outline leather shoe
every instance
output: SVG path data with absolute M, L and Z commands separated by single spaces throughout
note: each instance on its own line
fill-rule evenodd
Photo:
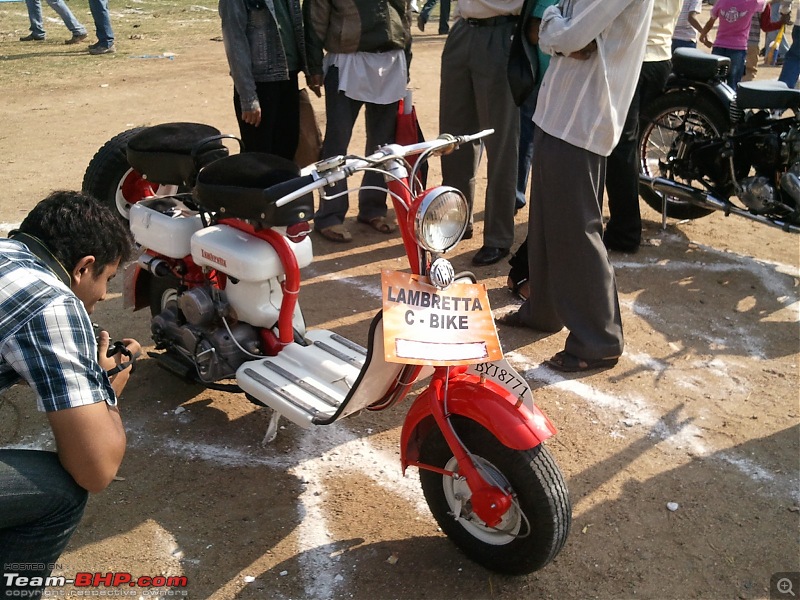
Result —
M 506 248 L 499 248 L 484 246 L 472 257 L 472 263 L 479 266 L 490 265 L 496 263 L 509 254 L 510 249 Z

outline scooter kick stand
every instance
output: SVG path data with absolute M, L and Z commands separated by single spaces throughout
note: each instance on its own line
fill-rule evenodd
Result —
M 266 446 L 272 443 L 276 439 L 278 431 L 279 422 L 281 415 L 278 411 L 273 410 L 264 438 L 262 440 L 261 445 Z

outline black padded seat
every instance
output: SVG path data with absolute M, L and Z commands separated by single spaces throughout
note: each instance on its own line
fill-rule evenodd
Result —
M 755 81 L 743 82 L 738 85 L 736 100 L 737 106 L 742 109 L 797 109 L 800 105 L 800 90 L 789 88 L 784 82 L 776 81 Z
M 228 150 L 219 139 L 203 142 L 220 135 L 220 131 L 211 126 L 197 123 L 165 123 L 144 129 L 128 141 L 126 153 L 128 163 L 137 171 L 152 181 L 159 184 L 193 186 L 198 170 L 213 161 L 228 155 Z
M 276 199 L 265 194 L 265 189 L 298 178 L 300 174 L 299 168 L 294 162 L 275 155 L 254 152 L 232 155 L 214 162 L 199 171 L 194 192 L 195 201 L 206 210 L 217 213 L 221 217 L 239 218 L 254 221 L 263 226 L 287 226 L 311 220 L 313 216 L 313 194 L 308 194 L 282 207 L 275 206 Z
M 717 78 L 721 79 L 726 77 L 730 69 L 730 58 L 711 54 L 692 48 L 678 48 L 672 55 L 672 71 L 676 76 L 705 81 Z

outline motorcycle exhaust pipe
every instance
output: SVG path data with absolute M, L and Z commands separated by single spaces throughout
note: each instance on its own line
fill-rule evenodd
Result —
M 667 179 L 659 177 L 651 177 L 639 174 L 640 181 L 655 191 L 665 195 L 673 196 L 685 201 L 706 209 L 720 211 L 727 215 L 734 214 L 762 224 L 778 228 L 788 233 L 800 233 L 800 227 L 787 222 L 776 219 L 770 219 L 760 215 L 753 214 L 716 197 L 707 192 Z
M 170 265 L 162 259 L 154 257 L 148 254 L 143 254 L 138 257 L 137 263 L 142 269 L 147 271 L 158 277 L 164 277 L 170 275 L 172 272 Z

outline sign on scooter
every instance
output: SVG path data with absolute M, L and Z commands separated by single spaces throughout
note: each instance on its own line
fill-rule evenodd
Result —
M 481 284 L 456 283 L 442 291 L 427 282 L 427 278 L 412 274 L 387 270 L 382 270 L 382 281 L 385 360 L 391 362 L 439 366 L 464 365 L 500 360 L 503 356 L 493 319 L 485 286 Z

